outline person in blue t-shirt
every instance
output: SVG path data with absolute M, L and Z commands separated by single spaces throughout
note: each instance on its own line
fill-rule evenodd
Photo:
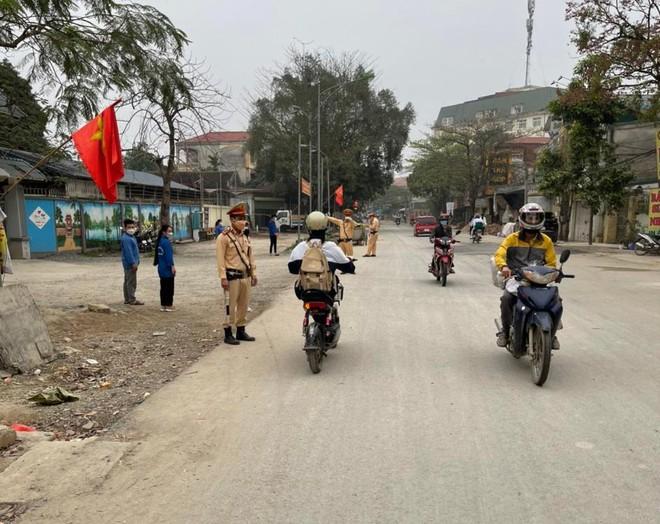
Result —
M 173 234 L 173 228 L 166 224 L 161 226 L 156 243 L 154 261 L 154 265 L 158 266 L 158 274 L 160 278 L 160 289 L 161 311 L 166 312 L 170 312 L 174 310 L 173 302 L 174 288 L 174 282 L 176 271 L 171 241 Z
M 121 236 L 120 243 L 122 264 L 124 269 L 124 284 L 123 288 L 124 296 L 124 303 L 130 305 L 143 305 L 144 303 L 136 299 L 135 295 L 137 284 L 137 273 L 140 260 L 138 245 L 134 236 L 136 232 L 136 225 L 134 221 L 130 219 L 125 219 L 123 223 L 124 225 L 124 230 Z
M 272 215 L 268 223 L 268 227 L 270 239 L 270 243 L 269 254 L 271 255 L 280 256 L 277 252 L 277 241 L 279 233 L 279 226 L 277 222 L 276 215 Z
M 216 238 L 223 232 L 224 228 L 224 226 L 222 224 L 222 220 L 220 219 L 218 219 L 215 224 L 214 233 L 214 234 Z

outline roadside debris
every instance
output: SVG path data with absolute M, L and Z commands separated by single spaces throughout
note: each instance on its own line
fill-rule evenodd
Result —
M 54 388 L 50 387 L 40 393 L 29 398 L 28 400 L 36 403 L 40 405 L 57 405 L 66 402 L 70 402 L 79 400 L 78 396 L 74 395 L 63 388 L 59 387 Z
M 88 307 L 88 311 L 93 312 L 100 313 L 109 314 L 113 311 L 111 309 L 108 305 L 102 304 L 89 304 Z

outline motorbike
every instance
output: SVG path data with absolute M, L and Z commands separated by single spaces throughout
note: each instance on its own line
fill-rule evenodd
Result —
M 399 217 L 398 216 L 395 220 L 395 224 L 398 226 L 400 226 L 401 222 L 401 218 Z
M 525 355 L 530 357 L 533 383 L 541 387 L 546 381 L 549 374 L 552 350 L 552 342 L 561 323 L 563 308 L 557 285 L 565 278 L 576 278 L 563 272 L 563 264 L 569 259 L 570 251 L 565 249 L 560 256 L 560 269 L 543 266 L 531 266 L 515 271 L 512 277 L 521 283 L 517 290 L 517 299 L 514 309 L 513 321 L 509 335 L 509 342 L 507 349 L 516 360 Z M 502 329 L 497 318 L 495 322 L 500 332 Z
M 437 238 L 433 237 L 429 240 L 434 244 L 434 252 L 432 261 L 429 270 L 436 278 L 436 280 L 441 282 L 442 286 L 445 287 L 447 282 L 447 278 L 453 265 L 454 252 L 453 245 L 459 241 L 447 237 Z
M 634 251 L 636 255 L 641 256 L 648 254 L 660 254 L 660 236 L 656 235 L 649 234 L 643 233 L 638 233 L 636 241 L 634 247 Z
M 322 362 L 327 354 L 327 350 L 336 348 L 340 337 L 341 331 L 338 307 L 343 297 L 343 286 L 337 284 L 337 294 L 333 297 L 328 293 L 313 290 L 303 291 L 301 296 L 305 313 L 303 324 L 303 334 L 305 341 L 304 348 L 311 371 L 315 374 L 321 372 Z
M 478 229 L 474 228 L 472 232 L 472 236 L 471 237 L 472 243 L 476 243 L 478 244 L 481 242 L 482 238 L 482 229 Z
M 153 250 L 154 240 L 154 234 L 152 228 L 148 228 L 143 231 L 138 231 L 135 236 L 136 240 L 138 244 L 139 251 L 142 253 L 148 253 Z

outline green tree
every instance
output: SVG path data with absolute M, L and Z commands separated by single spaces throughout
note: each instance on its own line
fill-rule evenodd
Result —
M 406 187 L 402 187 L 391 185 L 386 191 L 371 202 L 371 207 L 382 210 L 385 215 L 389 215 L 394 213 L 400 209 L 408 207 L 411 199 L 411 191 Z
M 42 84 L 55 102 L 54 109 L 60 125 L 75 123 L 80 115 L 90 119 L 96 113 L 101 97 L 129 89 L 151 61 L 164 56 L 180 57 L 187 40 L 185 33 L 175 27 L 168 17 L 153 7 L 136 3 L 118 2 L 114 0 L 3 0 L 0 16 L 0 48 L 6 54 L 12 53 L 28 70 L 29 78 Z
M 582 61 L 576 68 L 575 77 L 557 99 L 549 104 L 549 109 L 555 118 L 563 121 L 565 128 L 557 149 L 541 154 L 537 162 L 541 178 L 540 189 L 548 194 L 559 197 L 561 202 L 562 238 L 566 239 L 568 222 L 575 202 L 581 199 L 591 210 L 589 233 L 589 244 L 593 242 L 593 216 L 601 211 L 615 211 L 623 206 L 627 188 L 633 176 L 628 166 L 617 161 L 614 145 L 608 142 L 607 131 L 624 109 L 624 105 L 616 93 L 616 82 L 607 78 L 605 65 L 597 57 Z
M 149 150 L 148 145 L 144 142 L 139 142 L 127 151 L 124 157 L 124 164 L 125 168 L 140 171 L 151 173 L 159 173 L 158 158 L 153 152 Z
M 459 126 L 443 127 L 437 135 L 413 144 L 416 155 L 412 162 L 413 171 L 409 180 L 409 187 L 414 194 L 429 197 L 437 211 L 443 211 L 445 203 L 458 196 L 466 195 L 470 209 L 473 213 L 477 198 L 491 181 L 493 161 L 499 149 L 510 137 L 497 123 L 486 121 L 464 123 Z
M 409 126 L 414 122 L 414 111 L 410 103 L 401 108 L 393 93 L 386 89 L 377 91 L 374 86 L 375 73 L 356 55 L 335 56 L 291 50 L 288 65 L 275 73 L 264 90 L 268 93 L 255 100 L 249 127 L 250 137 L 248 148 L 256 162 L 258 182 L 267 182 L 291 203 L 297 201 L 297 144 L 299 135 L 304 145 L 311 142 L 314 149 L 317 141 L 318 94 L 321 93 L 320 121 L 321 149 L 329 163 L 332 188 L 343 184 L 347 201 L 365 201 L 390 187 L 394 172 L 401 168 L 401 153 L 408 139 Z M 317 160 L 315 156 L 309 166 L 309 149 L 302 152 L 303 164 L 303 176 L 314 182 L 314 191 L 317 191 Z
M 34 96 L 29 82 L 21 77 L 9 61 L 5 59 L 0 64 L 0 147 L 4 147 L 43 154 L 49 147 L 46 137 L 46 128 L 48 120 L 48 115 Z
M 613 85 L 618 92 L 627 94 L 634 93 L 641 95 L 637 100 L 650 99 L 652 103 L 650 111 L 652 117 L 658 114 L 660 99 L 660 3 L 656 0 L 569 0 L 567 4 L 567 18 L 575 23 L 573 41 L 581 55 L 585 58 L 597 60 L 602 64 L 604 75 Z

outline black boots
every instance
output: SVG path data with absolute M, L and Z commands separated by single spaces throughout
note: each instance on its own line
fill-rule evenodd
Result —
M 237 328 L 237 332 L 236 339 L 239 341 L 244 341 L 251 342 L 257 340 L 253 337 L 247 334 L 244 326 L 240 326 L 238 327 Z
M 231 327 L 227 327 L 229 328 L 224 328 L 225 334 L 224 343 L 231 345 L 238 345 L 240 344 L 238 340 L 233 336 Z

